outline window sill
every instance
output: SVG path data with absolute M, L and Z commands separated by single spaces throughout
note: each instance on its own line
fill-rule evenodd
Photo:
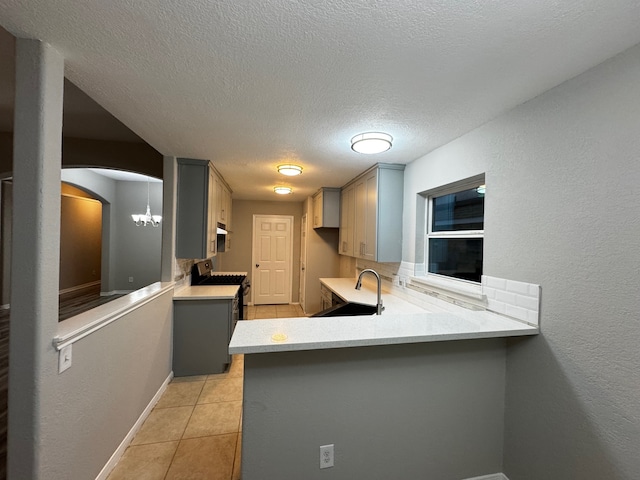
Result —
M 469 282 L 448 279 L 440 276 L 432 275 L 427 276 L 410 277 L 410 283 L 408 287 L 436 297 L 448 302 L 467 308 L 475 310 L 486 310 L 486 297 L 482 292 L 482 285 Z

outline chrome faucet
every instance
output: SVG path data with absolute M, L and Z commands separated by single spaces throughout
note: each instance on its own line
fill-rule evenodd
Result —
M 355 288 L 356 290 L 360 290 L 362 285 L 362 278 L 364 274 L 368 272 L 374 274 L 377 280 L 377 315 L 381 315 L 384 309 L 381 294 L 381 279 L 379 275 L 375 270 L 371 269 L 363 269 L 359 275 L 357 281 Z

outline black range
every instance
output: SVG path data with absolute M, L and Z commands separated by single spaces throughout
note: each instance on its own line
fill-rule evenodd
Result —
M 191 286 L 206 285 L 240 285 L 240 298 L 238 303 L 239 315 L 239 319 L 244 319 L 243 305 L 244 303 L 243 299 L 250 293 L 250 285 L 246 272 L 214 272 L 212 269 L 212 260 L 204 260 L 194 264 L 192 268 L 191 277 Z

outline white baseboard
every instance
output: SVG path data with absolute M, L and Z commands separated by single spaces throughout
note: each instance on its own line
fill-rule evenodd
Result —
M 100 292 L 100 296 L 110 296 L 120 294 L 128 294 L 133 292 L 135 290 L 111 290 L 113 291 L 105 292 Z
M 509 480 L 507 476 L 502 473 L 497 473 L 493 474 L 487 475 L 482 476 L 464 479 L 465 480 Z
M 0 305 L 0 310 L 6 310 L 10 309 L 10 304 L 2 304 L 4 305 Z
M 93 287 L 98 286 L 101 284 L 101 280 L 96 280 L 98 281 L 91 282 L 76 286 L 63 289 L 59 291 L 59 295 L 70 293 L 81 290 Z
M 131 429 L 122 441 L 116 450 L 98 475 L 95 480 L 106 480 L 109 475 L 116 465 L 139 430 L 146 419 L 162 396 L 173 377 L 173 372 L 170 373 L 150 402 L 147 406 Z

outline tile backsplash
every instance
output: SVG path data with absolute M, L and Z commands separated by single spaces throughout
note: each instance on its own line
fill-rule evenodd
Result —
M 380 263 L 358 259 L 356 264 L 355 273 L 356 277 L 365 268 L 373 268 L 380 274 L 386 290 L 408 301 L 420 305 L 427 310 L 434 307 L 445 308 L 447 304 L 452 304 L 473 310 L 486 310 L 522 321 L 534 326 L 539 326 L 541 289 L 540 285 L 483 275 L 481 282 L 481 287 L 476 294 L 476 299 L 454 292 L 449 293 L 441 286 L 430 286 L 420 282 L 417 273 L 417 265 L 409 262 L 393 263 Z M 367 276 L 365 283 L 372 280 Z
M 533 284 L 505 279 L 483 275 L 482 278 L 482 293 L 486 296 L 487 302 L 487 310 L 512 317 L 539 327 L 540 297 L 540 285 Z
M 195 262 L 193 259 L 181 259 L 175 258 L 175 272 L 174 281 L 178 282 L 186 278 L 191 273 L 191 269 Z

